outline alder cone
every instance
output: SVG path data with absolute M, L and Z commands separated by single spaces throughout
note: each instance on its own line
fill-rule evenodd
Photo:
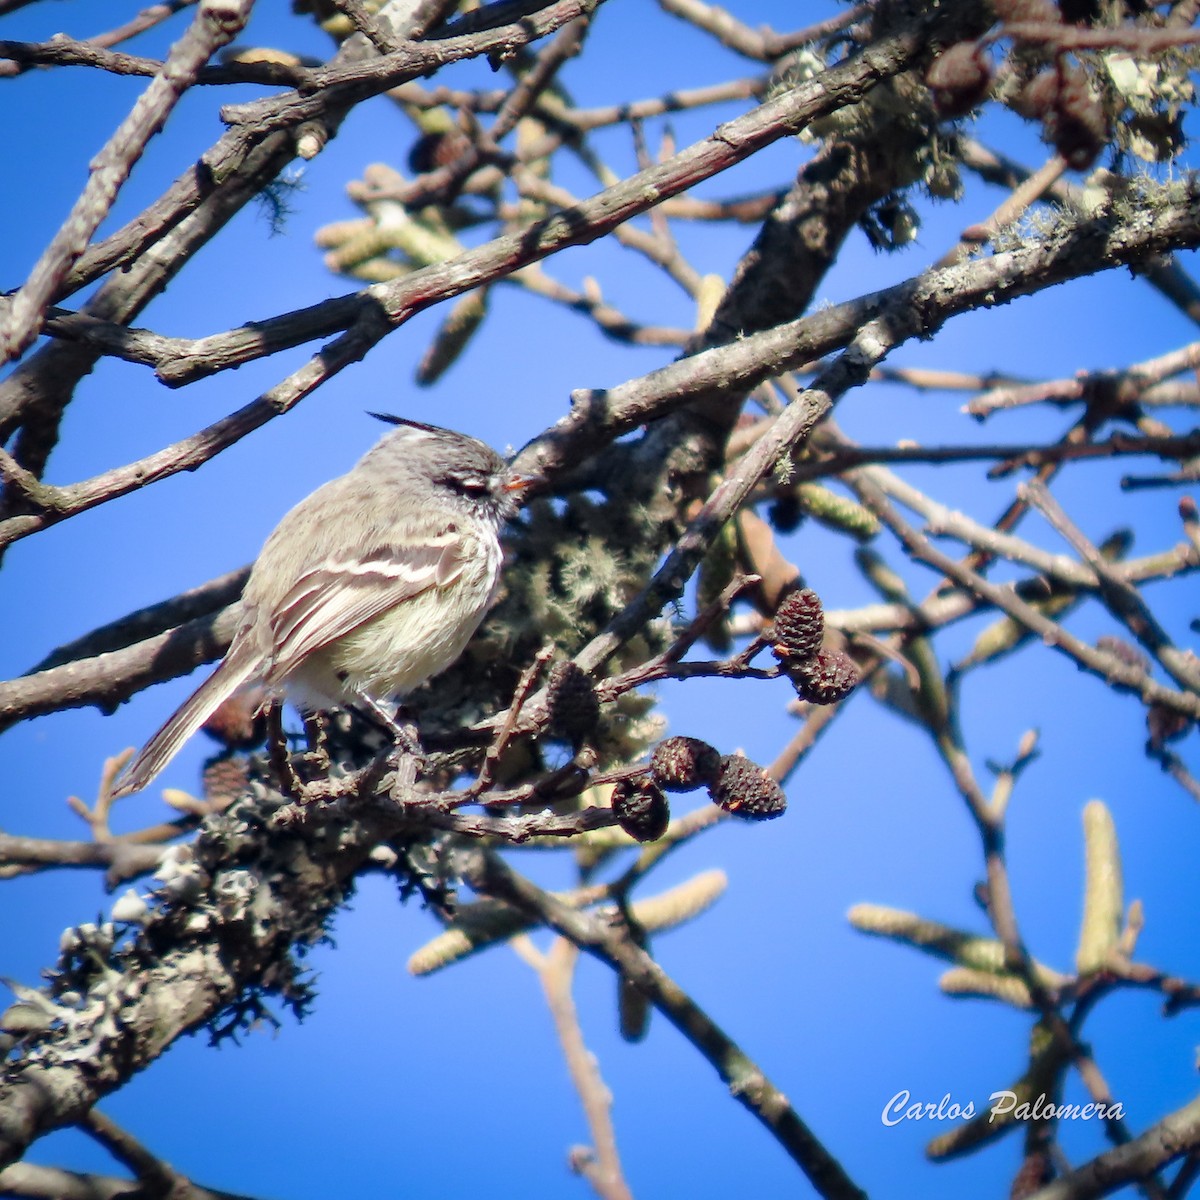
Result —
M 1124 664 L 1145 672 L 1150 671 L 1150 664 L 1148 658 L 1133 645 L 1114 635 L 1107 634 L 1099 637 L 1096 641 L 1096 648 L 1107 652 L 1111 654 Z
M 1059 74 L 1056 69 L 1049 69 L 1041 72 L 1024 85 L 1014 103 L 1015 109 L 1023 115 L 1032 119 L 1043 119 L 1048 115 L 1058 100 L 1061 86 Z
M 241 689 L 228 698 L 215 709 L 202 726 L 203 731 L 230 750 L 249 750 L 261 745 L 266 739 L 266 721 L 263 703 L 266 696 L 265 689 L 261 687 L 251 687 Z
M 210 761 L 204 768 L 202 776 L 202 793 L 205 799 L 211 801 L 229 801 L 245 792 L 249 779 L 248 763 L 243 757 L 221 756 Z
M 684 736 L 676 736 L 664 740 L 655 749 L 650 760 L 649 769 L 655 780 L 663 788 L 670 791 L 686 791 L 714 783 L 719 773 L 721 757 L 716 749 L 702 740 Z
M 458 129 L 424 134 L 417 140 L 409 151 L 408 162 L 410 169 L 417 174 L 423 174 L 454 163 L 471 145 L 469 138 Z
M 861 680 L 861 674 L 853 660 L 843 651 L 822 650 L 808 659 L 787 664 L 787 673 L 801 698 L 813 703 L 825 705 L 836 703 L 849 695 Z
M 663 791 L 651 780 L 630 781 L 621 779 L 614 787 L 610 803 L 621 828 L 638 842 L 656 841 L 665 833 L 670 821 L 669 804 Z
M 721 758 L 718 780 L 710 789 L 712 800 L 722 809 L 744 819 L 763 820 L 776 818 L 785 811 L 787 802 L 782 788 L 756 763 L 740 755 L 728 755 Z
M 1027 1155 L 1013 1180 L 1009 1194 L 1009 1200 L 1024 1200 L 1054 1179 L 1053 1167 L 1047 1154 L 1042 1151 L 1034 1151 Z
M 993 8 L 998 19 L 1008 22 L 1034 22 L 1055 24 L 1060 23 L 1060 13 L 1050 0 L 993 0 Z
M 926 84 L 932 91 L 935 104 L 940 114 L 945 117 L 955 117 L 964 115 L 977 105 L 988 93 L 992 80 L 992 67 L 976 42 L 964 42 L 951 46 L 932 63 L 926 74 Z
M 1154 703 L 1149 706 L 1146 713 L 1146 719 L 1150 749 L 1160 750 L 1169 742 L 1178 740 L 1190 732 L 1193 722 L 1191 718 L 1160 703 Z
M 1104 107 L 1092 91 L 1085 75 L 1076 69 L 1068 68 L 1063 73 L 1062 84 L 1056 105 L 1045 121 L 1045 134 L 1069 165 L 1076 170 L 1084 170 L 1091 166 L 1107 142 L 1110 130 Z
M 576 744 L 594 730 L 599 720 L 600 708 L 593 683 L 589 676 L 572 661 L 557 663 L 550 671 L 547 682 L 547 703 L 551 733 L 563 740 Z
M 784 659 L 805 659 L 813 656 L 821 647 L 824 631 L 823 608 L 819 597 L 812 589 L 804 588 L 788 594 L 779 605 L 773 620 L 773 633 L 776 655 Z

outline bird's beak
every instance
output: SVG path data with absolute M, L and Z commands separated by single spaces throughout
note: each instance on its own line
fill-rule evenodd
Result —
M 507 493 L 516 493 L 521 496 L 529 489 L 542 485 L 547 481 L 544 475 L 533 473 L 523 473 L 510 476 L 503 485 L 503 490 Z

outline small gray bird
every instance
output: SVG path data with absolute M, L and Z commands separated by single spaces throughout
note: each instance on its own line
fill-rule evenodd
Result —
M 248 682 L 264 685 L 270 698 L 285 695 L 307 712 L 356 703 L 378 715 L 381 701 L 403 696 L 454 663 L 494 601 L 501 568 L 500 528 L 516 511 L 521 493 L 536 479 L 514 474 L 504 459 L 479 440 L 445 429 L 382 414 L 371 414 L 399 426 L 370 450 L 350 472 L 318 488 L 283 517 L 256 559 L 241 600 L 242 617 L 227 654 L 215 671 L 157 732 L 128 767 L 113 793 L 116 798 L 145 788 L 223 701 Z

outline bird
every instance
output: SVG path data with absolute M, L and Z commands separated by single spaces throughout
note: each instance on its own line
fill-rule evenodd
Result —
M 504 458 L 480 440 L 448 429 L 383 413 L 369 414 L 395 426 L 349 472 L 321 486 L 288 512 L 267 539 L 253 565 L 240 601 L 240 616 L 227 653 L 215 670 L 148 741 L 114 784 L 114 799 L 146 788 L 223 702 L 246 684 L 264 688 L 263 706 L 285 696 L 306 713 L 356 705 L 399 733 L 385 702 L 401 698 L 449 667 L 459 657 L 496 598 L 502 566 L 501 527 L 517 512 L 523 493 L 540 477 L 515 473 Z

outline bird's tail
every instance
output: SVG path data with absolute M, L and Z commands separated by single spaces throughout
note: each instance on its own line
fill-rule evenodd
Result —
M 112 793 L 113 800 L 140 791 L 150 784 L 169 763 L 185 743 L 205 722 L 219 706 L 252 677 L 260 663 L 260 656 L 251 642 L 244 641 L 232 648 L 227 656 L 208 679 L 200 686 L 152 737 L 120 777 Z

